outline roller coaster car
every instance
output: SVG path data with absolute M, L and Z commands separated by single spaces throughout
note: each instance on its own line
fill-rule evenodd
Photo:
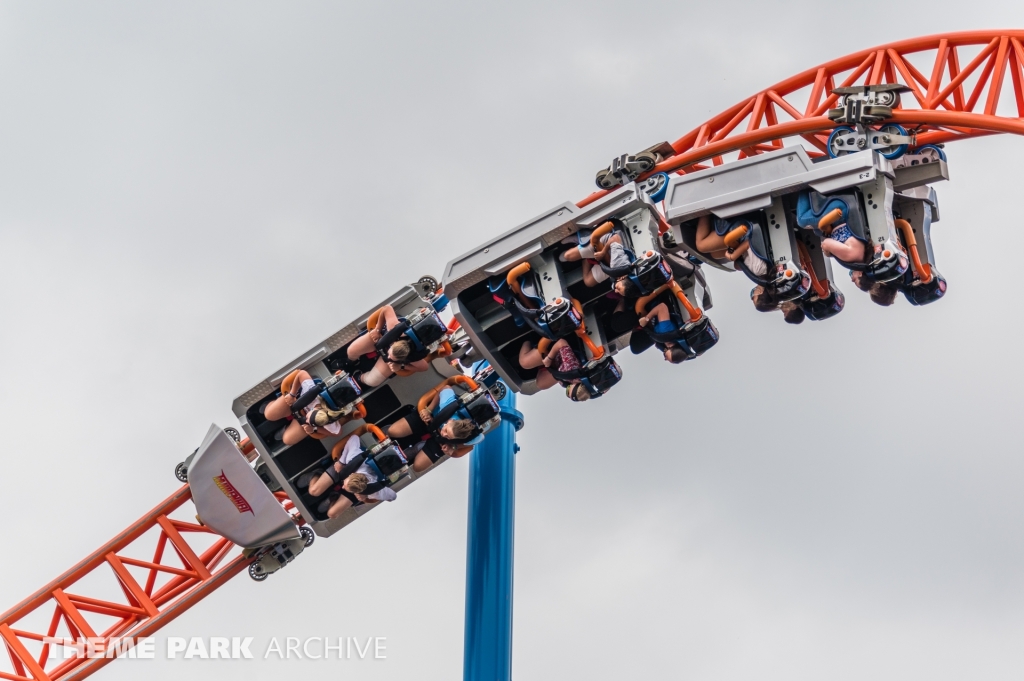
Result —
M 444 293 L 451 302 L 453 312 L 473 347 L 472 358 L 485 359 L 512 389 L 530 394 L 536 391 L 536 370 L 525 370 L 518 366 L 518 353 L 524 341 L 576 336 L 586 345 L 589 360 L 612 354 L 628 344 L 628 333 L 614 333 L 609 323 L 616 301 L 609 299 L 610 281 L 589 288 L 584 284 L 582 262 L 560 262 L 559 255 L 588 234 L 613 229 L 621 238 L 625 249 L 641 256 L 633 262 L 637 280 L 653 281 L 671 270 L 662 262 L 658 236 L 662 219 L 648 194 L 635 184 L 629 184 L 611 192 L 582 209 L 569 202 L 556 207 L 448 263 L 443 280 Z
M 855 236 L 864 240 L 873 256 L 869 264 L 845 264 L 885 281 L 901 277 L 908 263 L 891 213 L 895 193 L 949 178 L 945 161 L 896 169 L 877 152 L 853 154 L 812 162 L 803 147 L 789 147 L 689 174 L 671 177 L 665 201 L 666 216 L 678 247 L 692 257 L 724 270 L 738 269 L 730 263 L 714 259 L 696 249 L 696 221 L 700 216 L 710 214 L 722 220 L 748 219 L 760 231 L 768 260 L 774 264 L 776 276 L 782 275 L 787 281 L 772 285 L 783 292 L 789 284 L 806 292 L 792 298 L 800 301 L 809 295 L 827 300 L 826 288 L 836 289 L 829 260 L 820 255 L 820 238 L 843 218 Z M 813 267 L 802 256 L 799 243 L 803 243 Z M 803 274 L 809 275 L 811 286 L 807 287 Z
M 650 171 L 660 162 L 674 155 L 675 151 L 669 142 L 661 142 L 635 154 L 624 154 L 615 158 L 607 168 L 601 170 L 596 173 L 595 182 L 600 189 L 608 190 L 620 185 L 625 185 L 634 181 L 641 175 Z M 655 193 L 661 188 L 656 184 L 649 188 L 651 193 Z
M 450 352 L 447 329 L 436 314 L 446 306 L 447 301 L 438 291 L 437 281 L 426 277 L 416 284 L 405 287 L 256 385 L 234 400 L 233 409 L 244 431 L 259 454 L 258 471 L 265 486 L 283 491 L 317 535 L 329 536 L 371 509 L 372 505 L 354 507 L 333 520 L 317 509 L 319 501 L 309 496 L 307 487 L 297 484 L 303 474 L 322 468 L 333 446 L 368 421 L 384 428 L 417 408 L 419 397 L 441 381 L 461 374 L 448 363 L 446 355 Z M 393 376 L 378 386 L 370 388 L 359 385 L 349 374 L 356 368 L 346 355 L 349 344 L 366 331 L 367 325 L 384 305 L 391 305 L 397 314 L 411 322 L 409 339 L 427 349 L 434 348 L 425 371 Z M 292 446 L 284 446 L 280 436 L 288 420 L 267 421 L 263 414 L 263 407 L 280 395 L 280 383 L 296 369 L 304 369 L 319 383 L 315 395 L 308 391 L 300 396 L 300 400 L 310 393 L 309 399 L 320 398 L 327 407 L 352 410 L 339 434 L 316 439 L 308 436 Z M 397 491 L 423 475 L 410 473 L 396 482 L 393 487 Z

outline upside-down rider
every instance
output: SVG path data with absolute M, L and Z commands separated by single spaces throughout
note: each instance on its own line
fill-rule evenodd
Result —
M 361 383 L 369 387 L 378 386 L 400 370 L 419 372 L 428 370 L 429 365 L 426 359 L 429 353 L 426 349 L 415 347 L 405 334 L 412 327 L 405 318 L 398 317 L 391 305 L 385 305 L 380 309 L 375 325 L 350 343 L 346 352 L 349 360 L 355 363 L 362 358 L 376 356 L 377 360 L 372 369 L 361 374 L 358 378 Z
M 667 281 L 656 288 L 635 299 L 634 309 L 638 319 L 638 328 L 630 335 L 630 347 L 633 354 L 640 354 L 653 345 L 657 346 L 666 361 L 676 364 L 701 355 L 716 344 L 719 339 L 718 331 L 704 312 L 690 302 L 670 271 Z
M 574 262 L 582 260 L 584 284 L 588 287 L 594 287 L 609 279 L 609 276 L 601 266 L 602 263 L 612 269 L 628 268 L 631 263 L 623 245 L 621 236 L 613 231 L 609 231 L 598 238 L 600 249 L 596 248 L 595 244 L 589 242 L 575 246 L 564 251 L 559 256 L 559 260 L 563 262 Z M 606 223 L 597 229 L 605 228 L 612 223 Z
M 535 348 L 528 339 L 520 348 L 519 363 L 523 369 L 539 369 L 535 380 L 538 390 L 545 390 L 557 384 L 563 386 L 567 397 L 572 401 L 581 402 L 601 396 L 621 378 L 621 368 L 609 357 L 603 366 L 597 367 L 599 371 L 609 374 L 605 380 L 593 380 L 585 371 L 588 361 L 582 348 L 576 346 L 576 339 L 560 338 L 545 349 L 541 345 L 547 345 L 546 338 Z
M 337 460 L 327 467 L 326 471 L 310 480 L 308 490 L 311 496 L 318 497 L 334 489 L 334 493 L 327 500 L 327 518 L 336 518 L 349 508 L 355 505 L 380 503 L 382 501 L 394 501 L 398 494 L 388 486 L 385 480 L 381 480 L 373 470 L 365 464 L 366 454 L 361 443 L 359 435 L 353 433 L 343 444 Z
M 285 428 L 282 437 L 283 443 L 288 446 L 294 445 L 309 435 L 317 439 L 340 434 L 342 425 L 338 420 L 339 412 L 332 412 L 323 404 L 321 399 L 317 397 L 301 410 L 300 418 L 293 418 Z M 301 396 L 317 388 L 315 381 L 309 373 L 304 370 L 295 370 L 284 379 L 281 386 L 281 395 L 264 407 L 263 414 L 268 421 L 276 421 L 292 416 L 292 407 Z
M 392 424 L 386 433 L 399 444 L 411 459 L 415 472 L 423 472 L 445 455 L 455 456 L 462 447 L 475 445 L 483 439 L 478 427 L 468 412 L 461 404 L 454 390 L 448 386 L 433 395 L 424 408 L 415 411 Z
M 750 247 L 749 233 L 733 238 L 728 238 L 736 226 L 725 220 L 708 215 L 704 215 L 698 219 L 695 243 L 697 250 L 716 259 L 725 258 L 734 263 L 741 262 L 754 276 L 763 277 L 767 275 L 771 264 L 757 255 Z

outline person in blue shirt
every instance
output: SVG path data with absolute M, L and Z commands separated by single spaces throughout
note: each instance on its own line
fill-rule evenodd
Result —
M 454 389 L 446 388 L 433 396 L 426 407 L 395 422 L 387 429 L 387 436 L 398 442 L 412 462 L 414 471 L 422 472 L 438 461 L 444 455 L 454 456 L 460 446 L 474 445 L 484 439 L 469 413 L 460 405 Z

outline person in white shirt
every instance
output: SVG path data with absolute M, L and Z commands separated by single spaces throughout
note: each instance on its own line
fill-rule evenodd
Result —
M 282 383 L 280 396 L 265 406 L 263 414 L 268 421 L 282 420 L 292 414 L 292 405 L 304 394 L 316 388 L 316 384 L 310 374 L 304 370 L 297 370 L 288 375 Z M 285 445 L 289 446 L 297 443 L 309 435 L 317 439 L 340 434 L 342 425 L 337 422 L 315 425 L 308 417 L 315 411 L 325 412 L 326 408 L 319 396 L 302 409 L 302 418 L 294 418 L 285 428 L 282 440 Z
M 346 440 L 338 460 L 328 467 L 324 473 L 310 481 L 308 490 L 311 496 L 318 497 L 341 484 L 337 498 L 330 501 L 327 512 L 328 518 L 335 518 L 354 505 L 379 503 L 383 501 L 394 501 L 397 497 L 397 493 L 385 484 L 365 462 L 365 453 L 358 435 L 353 434 Z
M 611 232 L 603 235 L 599 240 L 601 247 L 600 251 L 595 251 L 594 247 L 590 244 L 576 246 L 565 251 L 559 255 L 559 261 L 567 262 L 583 261 L 583 281 L 587 287 L 593 287 L 607 280 L 609 276 L 601 267 L 600 262 L 604 263 L 612 269 L 619 269 L 629 267 L 630 260 L 623 247 L 621 238 L 617 233 Z

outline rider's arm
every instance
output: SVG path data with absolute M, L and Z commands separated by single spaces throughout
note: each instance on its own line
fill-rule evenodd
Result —
M 349 476 L 357 471 L 364 462 L 366 457 L 365 451 L 357 455 L 349 462 L 343 465 L 337 476 L 337 479 L 342 482 Z M 335 463 L 335 471 L 340 463 L 340 461 Z
M 745 241 L 734 249 L 726 252 L 726 256 L 729 260 L 734 262 L 740 259 L 747 250 L 749 249 L 750 245 L 749 241 Z
M 422 359 L 406 364 L 405 369 L 415 372 L 420 372 L 425 371 L 429 369 L 429 364 L 426 359 Z

